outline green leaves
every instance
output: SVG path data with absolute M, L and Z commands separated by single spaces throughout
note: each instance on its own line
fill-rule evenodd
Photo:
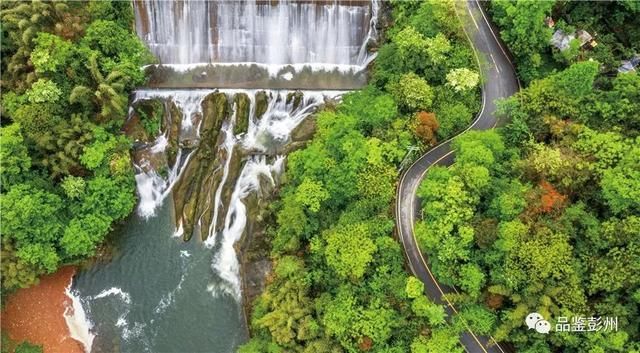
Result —
M 417 278 L 413 276 L 409 276 L 407 279 L 406 287 L 405 289 L 407 297 L 410 298 L 414 299 L 420 297 L 424 295 L 424 283 Z
M 479 74 L 475 71 L 465 68 L 451 70 L 446 76 L 447 84 L 452 87 L 456 91 L 462 91 L 469 90 L 474 88 L 478 85 L 480 78 Z
M 27 184 L 20 184 L 11 188 L 10 191 L 2 196 L 3 222 L 3 234 L 10 237 L 15 240 L 18 246 L 33 243 L 54 243 L 62 232 L 63 227 L 61 213 L 63 207 L 62 200 L 56 195 L 35 186 Z
M 627 151 L 624 156 L 614 168 L 604 171 L 601 183 L 603 195 L 612 211 L 617 214 L 622 213 L 628 213 L 637 214 L 640 210 L 640 146 L 639 148 L 640 139 L 636 139 L 634 147 Z
M 328 231 L 324 236 L 327 243 L 325 254 L 328 265 L 341 277 L 354 281 L 362 277 L 367 269 L 368 265 L 373 260 L 373 254 L 376 250 L 376 246 L 370 238 L 368 232 L 368 228 L 363 224 L 354 224 L 340 227 Z
M 101 242 L 110 229 L 112 219 L 98 213 L 72 219 L 66 228 L 63 236 L 60 241 L 60 244 L 69 258 L 84 257 L 94 255 L 96 244 Z
M 21 134 L 19 125 L 14 123 L 5 127 L 0 127 L 0 159 L 3 163 L 0 163 L 0 178 L 3 190 L 7 190 L 12 185 L 22 182 L 29 177 L 27 173 L 31 165 L 31 159 Z
M 68 64 L 72 58 L 73 52 L 72 43 L 52 34 L 41 32 L 34 41 L 36 44 L 35 48 L 31 54 L 31 60 L 35 68 L 36 74 L 53 74 L 61 72 Z
M 55 270 L 59 264 L 92 255 L 96 246 L 110 230 L 111 222 L 127 217 L 135 203 L 133 176 L 129 154 L 130 140 L 120 135 L 120 122 L 125 116 L 128 90 L 144 81 L 144 74 L 139 68 L 152 58 L 132 30 L 131 23 L 133 16 L 131 4 L 104 2 L 98 5 L 80 1 L 68 7 L 65 3 L 25 2 L 3 3 L 1 15 L 3 24 L 2 47 L 3 66 L 2 77 L 3 87 L 9 90 L 2 98 L 4 125 L 1 129 L 0 147 L 2 194 L 2 269 L 9 274 L 2 279 L 3 290 L 30 285 L 38 275 Z M 100 13 L 100 21 L 90 20 Z
M 409 73 L 400 77 L 399 81 L 390 84 L 388 88 L 401 108 L 403 108 L 405 112 L 411 112 L 419 110 L 429 111 L 433 102 L 434 94 L 433 90 L 429 84 L 423 79 L 418 76 L 414 73 Z
M 30 103 L 35 104 L 50 103 L 54 104 L 58 102 L 61 98 L 62 92 L 56 85 L 56 84 L 48 80 L 38 79 L 26 93 L 27 98 Z
M 306 206 L 311 212 L 318 212 L 320 209 L 321 203 L 329 197 L 328 193 L 323 187 L 322 183 L 306 178 L 302 182 L 298 187 L 296 194 L 296 201 L 302 205 Z

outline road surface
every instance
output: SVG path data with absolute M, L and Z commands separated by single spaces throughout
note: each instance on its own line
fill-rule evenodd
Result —
M 458 6 L 457 10 L 470 41 L 476 53 L 484 82 L 482 89 L 483 100 L 482 109 L 468 129 L 482 130 L 491 129 L 499 123 L 494 114 L 496 108 L 495 100 L 510 96 L 519 90 L 519 83 L 516 77 L 514 67 L 498 39 L 496 30 L 491 25 L 477 0 L 467 0 L 465 4 Z M 413 230 L 415 221 L 420 210 L 420 205 L 416 195 L 417 189 L 425 174 L 432 165 L 448 166 L 454 162 L 454 152 L 451 146 L 451 140 L 447 140 L 427 152 L 405 171 L 400 180 L 396 200 L 396 227 L 407 258 L 408 264 L 413 274 L 425 283 L 425 291 L 431 300 L 444 305 L 449 315 L 456 314 L 456 309 L 447 301 L 442 301 L 443 294 L 456 291 L 455 289 L 439 284 L 431 272 L 427 260 L 419 250 Z M 480 336 L 468 329 L 460 337 L 461 344 L 468 353 L 505 353 L 511 350 L 498 344 L 492 338 Z

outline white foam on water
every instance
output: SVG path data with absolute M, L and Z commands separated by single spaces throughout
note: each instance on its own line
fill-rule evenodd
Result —
M 286 80 L 289 81 L 293 78 L 293 74 L 289 72 L 286 73 L 281 76 L 281 77 Z
M 77 292 L 71 291 L 71 287 L 73 280 L 71 280 L 65 290 L 65 294 L 71 299 L 72 305 L 66 308 L 64 314 L 64 318 L 71 337 L 82 344 L 86 353 L 90 353 L 95 336 L 91 331 L 93 324 L 88 319 Z
M 177 227 L 172 236 L 175 237 L 182 237 L 183 233 L 184 235 L 184 230 L 183 226 L 181 222 L 179 222 Z
M 110 296 L 116 296 L 120 298 L 123 302 L 130 305 L 131 303 L 131 297 L 129 293 L 125 292 L 120 288 L 116 287 L 111 287 L 111 288 L 101 291 L 100 293 L 93 297 L 94 300 L 104 298 Z
M 160 301 L 154 310 L 154 314 L 161 314 L 174 302 L 176 294 L 182 289 L 182 285 L 185 279 L 185 273 L 183 273 L 178 284 L 175 288 L 165 295 L 161 297 Z

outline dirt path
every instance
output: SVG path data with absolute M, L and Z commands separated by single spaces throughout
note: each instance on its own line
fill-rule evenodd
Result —
M 45 353 L 83 353 L 84 351 L 81 344 L 69 336 L 69 331 L 63 316 L 66 308 L 71 306 L 71 300 L 65 293 L 65 289 L 70 283 L 75 272 L 75 267 L 64 267 L 55 273 L 41 278 L 39 284 L 30 288 L 20 290 L 8 297 L 1 316 L 2 322 L 2 331 L 7 333 L 12 340 L 19 341 L 27 340 L 32 343 L 42 345 Z

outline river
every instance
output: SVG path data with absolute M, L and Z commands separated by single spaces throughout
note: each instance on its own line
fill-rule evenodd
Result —
M 367 46 L 376 33 L 375 24 L 378 5 L 375 1 L 270 2 L 266 1 L 170 2 L 159 0 L 142 0 L 134 2 L 137 32 L 161 63 L 147 68 L 152 75 L 164 77 L 162 83 L 138 89 L 133 95 L 126 131 L 136 141 L 133 152 L 139 201 L 136 213 L 116 229 L 113 258 L 109 262 L 97 264 L 76 274 L 69 293 L 75 300 L 75 315 L 67 320 L 77 339 L 91 352 L 232 352 L 248 337 L 242 306 L 242 283 L 234 245 L 245 233 L 254 213 L 244 202 L 250 194 L 260 197 L 274 190 L 285 165 L 286 155 L 299 142 L 292 138 L 299 124 L 328 100 L 337 100 L 344 90 L 363 85 L 361 74 L 375 55 L 369 54 Z M 152 137 L 140 131 L 143 109 L 161 117 L 160 129 Z

